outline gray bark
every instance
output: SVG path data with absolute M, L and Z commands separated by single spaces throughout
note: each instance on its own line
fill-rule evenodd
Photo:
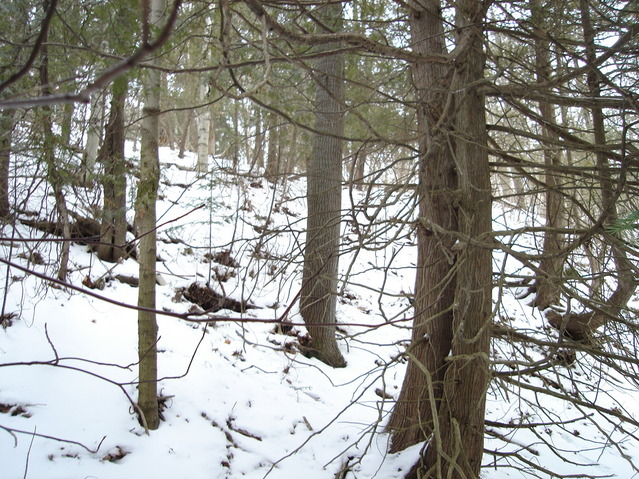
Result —
M 535 283 L 536 294 L 534 305 L 543 310 L 560 302 L 560 283 L 565 258 L 560 254 L 564 241 L 563 235 L 557 232 L 565 222 L 565 216 L 566 210 L 561 191 L 561 184 L 553 168 L 561 164 L 561 157 L 555 146 L 558 140 L 558 134 L 546 126 L 556 124 L 556 112 L 553 105 L 542 100 L 539 104 L 540 113 L 545 125 L 542 125 L 543 137 L 549 139 L 547 143 L 542 142 L 544 157 L 544 163 L 548 168 L 545 177 L 546 188 L 545 209 L 545 222 L 547 229 L 544 235 L 541 260 L 539 266 L 542 275 Z M 531 4 L 531 20 L 538 35 L 535 39 L 535 49 L 537 76 L 539 82 L 548 81 L 552 73 L 550 57 L 550 44 L 546 37 L 545 14 L 540 0 L 533 0 Z
M 103 98 L 101 94 L 96 94 L 92 96 L 90 106 L 90 114 L 88 122 L 87 138 L 81 171 L 81 180 L 83 184 L 88 185 L 94 172 L 95 164 L 100 146 L 101 138 L 103 109 L 102 106 Z
M 308 208 L 306 242 L 304 258 L 303 281 L 300 302 L 300 310 L 312 340 L 306 353 L 334 367 L 343 367 L 347 364 L 336 343 L 336 299 L 338 276 L 340 236 L 343 134 L 344 61 L 342 55 L 328 55 L 318 59 L 314 72 L 316 84 L 315 129 L 318 133 L 314 135 L 312 151 L 307 168 L 307 202 Z M 342 4 L 326 4 L 318 13 L 326 24 L 336 30 L 341 28 Z
M 155 309 L 156 261 L 156 203 L 159 184 L 159 151 L 158 153 L 161 74 L 159 70 L 148 69 L 144 72 L 143 87 L 144 96 L 143 119 L 141 130 L 140 173 L 136 203 L 136 224 L 138 232 L 141 237 L 139 244 L 139 273 L 138 306 L 148 309 Z M 159 428 L 159 417 L 157 391 L 157 325 L 155 312 L 150 311 L 138 311 L 138 345 L 139 367 L 138 403 L 142 416 L 142 422 L 150 431 Z M 165 4 L 164 0 L 151 0 L 150 24 L 156 25 L 160 23 Z

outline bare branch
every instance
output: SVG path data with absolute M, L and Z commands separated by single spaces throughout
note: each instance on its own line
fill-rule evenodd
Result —
M 76 445 L 81 447 L 87 451 L 91 453 L 97 453 L 106 437 L 107 436 L 103 436 L 98 445 L 95 449 L 91 449 L 91 448 L 79 442 L 73 440 L 63 439 L 58 437 L 36 433 L 37 432 L 27 431 L 11 428 L 0 425 L 0 428 L 13 435 L 18 434 L 22 434 L 29 435 L 33 437 L 38 437 L 66 443 Z

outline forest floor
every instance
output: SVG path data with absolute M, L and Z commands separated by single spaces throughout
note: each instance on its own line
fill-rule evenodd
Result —
M 305 333 L 295 302 L 300 288 L 305 205 L 303 179 L 272 185 L 258 178 L 239 178 L 222 173 L 224 165 L 212 165 L 215 178 L 199 179 L 191 169 L 196 159 L 162 149 L 162 198 L 159 203 L 157 307 L 168 315 L 158 315 L 160 390 L 163 420 L 158 430 L 144 433 L 130 402 L 136 398 L 137 326 L 136 310 L 137 288 L 116 278 L 137 277 L 138 265 L 133 258 L 117 264 L 100 262 L 87 245 L 71 245 L 71 273 L 66 287 L 25 272 L 25 268 L 54 278 L 59 244 L 45 240 L 51 236 L 20 223 L 3 228 L 0 256 L 16 266 L 0 268 L 6 329 L 0 331 L 0 478 L 130 478 L 291 478 L 303 473 L 305 479 L 401 478 L 417 458 L 420 445 L 391 456 L 384 426 L 402 382 L 404 365 L 400 358 L 409 338 L 416 249 L 409 225 L 412 197 L 379 190 L 370 199 L 344 189 L 344 227 L 341 272 L 349 280 L 341 286 L 338 304 L 339 343 L 349 366 L 335 370 L 300 354 L 296 346 Z M 525 388 L 497 376 L 488 392 L 486 449 L 482 477 L 494 479 L 537 477 L 639 477 L 639 442 L 636 429 L 622 428 L 607 415 L 557 397 L 568 388 L 575 398 L 595 398 L 599 406 L 639 419 L 639 396 L 636 387 L 614 372 L 604 375 L 584 357 L 570 365 L 516 378 Z M 495 291 L 496 322 L 546 339 L 555 337 L 518 287 Z M 503 340 L 494 341 L 494 360 L 533 361 L 546 355 L 545 347 L 522 349 Z M 223 304 L 226 308 L 206 315 L 188 298 L 195 299 L 194 282 L 234 301 Z M 45 220 L 53 214 L 52 197 L 35 181 L 24 209 Z M 100 205 L 93 190 L 77 189 L 67 195 L 72 209 L 87 217 Z M 496 208 L 495 219 L 501 229 L 517 225 L 517 214 Z M 495 272 L 519 268 L 502 255 L 495 254 Z M 286 319 L 293 324 L 282 329 L 268 320 Z M 190 321 L 175 317 L 191 311 Z M 7 241 L 16 237 L 41 241 Z M 510 366 L 495 364 L 496 372 Z

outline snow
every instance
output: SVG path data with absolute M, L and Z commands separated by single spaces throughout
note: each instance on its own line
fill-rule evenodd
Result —
M 138 422 L 130 401 L 136 399 L 137 311 L 123 306 L 137 304 L 137 289 L 112 278 L 117 274 L 137 276 L 138 266 L 132 258 L 115 265 L 101 262 L 85 245 L 72 245 L 70 285 L 85 289 L 83 279 L 107 279 L 105 289 L 89 291 L 120 304 L 114 304 L 38 278 L 18 268 L 1 266 L 0 284 L 5 284 L 5 311 L 16 313 L 11 326 L 0 332 L 0 478 L 73 478 L 289 478 L 303 471 L 305 479 L 326 479 L 348 466 L 347 478 L 401 478 L 417 458 L 421 445 L 393 455 L 387 453 L 389 438 L 383 428 L 393 402 L 374 393 L 377 388 L 397 398 L 404 371 L 403 363 L 394 361 L 408 338 L 415 249 L 408 227 L 398 220 L 385 227 L 385 220 L 405 219 L 411 200 L 397 196 L 385 209 L 351 204 L 349 193 L 344 195 L 344 208 L 352 221 L 344 224 L 342 270 L 349 280 L 338 303 L 338 315 L 349 338 L 339 340 L 349 367 L 335 370 L 295 352 L 296 337 L 278 333 L 273 324 L 259 321 L 286 317 L 301 335 L 304 331 L 295 303 L 300 284 L 304 217 L 303 182 L 295 179 L 274 188 L 265 181 L 237 181 L 216 166 L 213 180 L 199 179 L 184 167 L 195 166 L 194 154 L 181 159 L 168 149 L 162 149 L 162 199 L 159 203 L 159 272 L 166 284 L 157 287 L 158 308 L 175 315 L 159 315 L 159 390 L 166 403 L 160 428 L 147 435 Z M 639 477 L 631 464 L 639 461 L 637 430 L 627 423 L 620 428 L 600 415 L 548 395 L 542 396 L 496 378 L 488 393 L 487 416 L 496 423 L 531 422 L 547 424 L 533 429 L 504 429 L 488 425 L 487 450 L 516 451 L 528 460 L 558 473 L 627 478 Z M 582 382 L 582 397 L 597 397 L 598 404 L 638 418 L 637 393 L 618 372 L 599 378 L 586 359 L 560 373 Z M 4 230 L 0 257 L 48 276 L 55 276 L 56 244 L 6 241 L 7 237 L 41 238 L 43 234 L 20 224 Z M 177 293 L 194 281 L 257 307 L 242 313 L 221 310 L 200 323 L 176 318 L 193 306 Z M 516 298 L 516 290 L 497 295 L 499 315 L 528 330 L 543 332 L 541 315 Z M 519 462 L 485 453 L 483 478 L 555 477 L 525 470 Z M 211 255 L 231 247 L 239 269 L 210 262 Z M 30 199 L 30 210 L 52 212 L 51 198 L 42 191 Z M 495 349 L 496 358 L 516 358 L 520 351 L 502 342 Z M 45 257 L 45 265 L 31 264 L 17 254 L 37 250 Z M 87 215 L 90 208 L 80 193 L 70 199 L 75 209 Z M 496 270 L 517 268 L 511 260 L 496 254 Z M 363 236 L 376 239 L 376 248 L 357 250 Z M 514 379 L 549 388 L 538 377 Z M 608 433 L 619 442 L 617 448 L 605 438 Z M 377 215 L 364 221 L 363 211 Z M 575 422 L 553 426 L 560 419 Z

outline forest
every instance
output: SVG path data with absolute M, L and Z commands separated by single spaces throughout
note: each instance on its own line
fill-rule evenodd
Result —
M 0 478 L 290 478 L 302 472 L 309 479 L 639 478 L 639 263 L 639 2 L 628 0 L 11 0 L 0 3 L 0 472 Z

